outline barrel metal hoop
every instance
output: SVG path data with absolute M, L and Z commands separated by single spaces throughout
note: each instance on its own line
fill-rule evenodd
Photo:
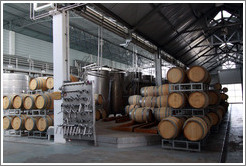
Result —
M 171 119 L 165 119 L 168 121 L 172 123 L 176 130 L 175 129 L 175 134 L 174 138 L 177 137 L 178 133 L 178 128 L 176 124 L 171 120 L 172 119 L 177 122 L 176 119 L 172 118 Z
M 136 113 L 137 109 L 135 109 L 134 114 L 133 120 L 136 121 Z
M 145 116 L 143 115 L 144 113 L 145 108 L 143 108 L 142 111 L 142 121 L 145 119 L 143 117 Z

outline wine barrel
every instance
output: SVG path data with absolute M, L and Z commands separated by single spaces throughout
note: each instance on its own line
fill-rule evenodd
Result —
M 187 75 L 188 79 L 192 82 L 194 82 L 199 83 L 197 82 L 208 83 L 209 81 L 209 74 L 208 72 L 204 67 L 200 66 L 195 66 L 191 67 L 187 72 Z
M 215 112 L 209 112 L 207 115 L 209 118 L 212 124 L 212 126 L 214 126 L 220 123 L 221 119 L 219 116 L 219 114 Z
M 29 83 L 29 87 L 31 90 L 35 90 L 40 89 L 43 91 L 49 90 L 48 89 L 46 86 L 46 77 L 38 77 L 36 78 L 32 78 Z
M 12 124 L 13 117 L 11 116 L 4 116 L 3 119 L 3 129 L 5 130 L 12 129 L 11 122 Z
M 173 139 L 177 137 L 181 133 L 183 124 L 184 123 L 184 119 L 183 118 L 179 118 L 170 116 L 170 117 L 165 118 L 160 121 L 158 125 L 158 131 L 161 136 L 165 139 Z
M 53 124 L 53 116 L 49 115 L 44 116 L 46 117 L 41 117 L 37 120 L 36 124 L 38 125 L 36 125 L 38 130 L 42 132 L 47 130 L 49 126 L 52 126 Z
M 162 107 L 160 108 L 154 108 L 152 111 L 153 114 L 155 118 L 155 120 L 160 121 L 165 118 L 171 116 L 171 108 L 169 107 Z
M 95 115 L 96 122 L 97 121 L 101 119 L 101 115 L 100 110 L 97 109 Z
M 142 97 L 140 101 L 141 107 L 155 107 L 156 103 L 156 97 L 152 97 L 148 96 L 146 97 Z
M 220 93 L 220 96 L 221 100 L 225 101 L 226 100 L 228 99 L 228 95 L 224 93 Z
M 158 96 L 158 87 L 156 86 L 149 86 L 147 87 L 142 87 L 140 90 L 141 95 L 145 97 L 150 96 Z
M 222 87 L 223 86 L 219 83 L 215 83 L 213 86 L 215 90 L 220 90 Z
M 222 90 L 224 93 L 228 92 L 228 88 L 227 87 L 223 87 Z
M 103 103 L 103 96 L 100 94 L 94 94 L 95 104 L 102 105 Z
M 79 80 L 76 76 L 72 75 L 70 75 L 70 81 L 73 82 L 78 82 Z
M 186 73 L 184 69 L 179 67 L 173 67 L 169 69 L 167 73 L 167 79 L 169 82 L 170 83 L 175 83 L 173 84 L 178 83 L 184 83 L 186 80 Z
M 206 108 L 209 104 L 209 100 L 208 95 L 204 92 L 200 92 L 196 91 L 198 92 L 192 92 L 189 96 L 188 100 L 191 107 L 192 106 L 194 108 L 200 109 L 201 108 Z
M 168 105 L 173 108 L 182 108 L 186 106 L 187 102 L 187 95 L 185 93 L 179 92 L 173 92 L 169 94 L 168 97 Z
M 125 114 L 128 115 L 129 115 L 129 112 L 134 108 L 139 108 L 139 106 L 137 105 L 127 105 L 125 108 Z
M 206 122 L 202 118 L 198 117 L 192 117 L 188 119 L 187 119 L 184 124 L 183 127 L 183 131 L 184 135 L 188 140 L 192 141 L 196 141 L 201 140 L 207 135 L 208 131 L 208 126 Z
M 208 92 L 207 90 L 207 94 L 209 98 L 209 105 L 215 105 L 219 103 L 220 101 L 220 96 L 218 92 L 217 94 L 217 92 L 213 90 L 209 90 Z
M 31 131 L 38 129 L 37 128 L 37 124 L 36 126 L 38 119 L 41 117 L 27 117 L 25 121 L 25 126 L 26 130 Z
M 103 109 L 99 109 L 101 116 L 102 119 L 104 119 L 108 117 L 106 110 Z
M 227 102 L 223 102 L 219 104 L 224 107 L 226 113 L 228 111 L 229 103 Z
M 54 87 L 54 78 L 52 77 L 47 77 L 46 80 L 46 85 L 47 89 L 53 89 Z
M 225 108 L 221 105 L 219 105 L 218 107 L 217 105 L 217 110 L 222 114 L 222 118 L 224 116 L 226 112 Z
M 140 101 L 142 97 L 139 95 L 132 95 L 134 96 L 130 96 L 128 99 L 129 104 L 132 105 L 140 105 Z
M 207 128 L 209 132 L 211 130 L 209 129 L 213 126 L 212 125 L 211 121 L 208 116 L 204 115 L 206 116 L 200 116 L 200 118 L 202 118 L 206 123 L 208 128 Z
M 140 123 L 151 122 L 153 119 L 152 113 L 151 109 L 147 108 L 134 108 L 130 111 L 129 116 L 130 118 L 135 121 Z
M 162 95 L 164 96 L 160 96 L 156 98 L 157 102 L 156 100 L 156 106 L 160 108 L 161 107 L 167 107 L 168 105 L 168 95 Z
M 13 106 L 15 109 L 19 109 L 23 108 L 23 105 L 25 97 L 29 96 L 26 94 L 22 94 L 20 95 L 16 95 L 13 99 Z
M 53 109 L 54 104 L 53 100 L 54 102 L 52 95 L 52 93 L 48 93 L 50 94 L 41 94 L 37 95 L 35 102 L 35 106 L 39 109 Z
M 164 84 L 159 86 L 158 87 L 158 96 L 163 96 L 168 95 L 169 91 L 169 84 Z
M 4 110 L 8 109 L 12 109 L 13 107 L 13 98 L 17 95 L 9 95 L 7 96 L 3 96 L 3 108 Z
M 24 103 L 23 104 L 25 109 L 27 110 L 36 109 L 36 107 L 35 103 L 36 97 L 40 94 L 33 94 L 35 95 L 30 95 L 25 97 L 24 99 Z
M 19 115 L 21 116 L 17 116 L 13 117 L 12 123 L 11 124 L 13 129 L 16 130 L 24 130 L 25 128 L 25 121 L 27 117 L 27 115 L 23 114 Z

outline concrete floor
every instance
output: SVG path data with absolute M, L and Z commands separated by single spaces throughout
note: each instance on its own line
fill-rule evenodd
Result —
M 94 147 L 92 142 L 82 142 L 78 143 L 74 142 L 69 142 L 66 144 L 55 144 L 51 141 L 35 139 L 29 139 L 25 137 L 20 138 L 12 137 L 4 137 L 3 148 L 3 162 L 6 163 L 215 163 L 219 162 L 221 153 L 220 152 L 220 145 L 222 138 L 219 137 L 222 135 L 223 129 L 219 134 L 209 136 L 208 146 L 204 147 L 201 152 L 191 152 L 172 150 L 168 150 L 162 149 L 160 145 L 124 148 L 117 148 L 109 146 L 102 146 Z M 233 105 L 232 109 L 229 138 L 227 145 L 228 145 L 226 157 L 226 162 L 233 163 L 237 162 L 242 162 L 243 156 L 242 144 L 243 142 L 242 133 L 243 131 L 242 122 L 243 124 L 242 115 L 244 109 L 242 105 Z

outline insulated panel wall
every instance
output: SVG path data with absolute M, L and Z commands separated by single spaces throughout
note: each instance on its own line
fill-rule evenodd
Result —
M 222 84 L 235 84 L 244 82 L 242 80 L 242 69 L 229 69 L 227 70 L 222 70 L 218 71 L 220 82 Z
M 9 54 L 9 31 L 4 29 L 3 32 L 3 53 L 5 54 Z

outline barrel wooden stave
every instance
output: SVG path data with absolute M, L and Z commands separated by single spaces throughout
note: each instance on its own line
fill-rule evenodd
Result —
M 11 124 L 13 129 L 16 130 L 21 130 L 25 129 L 25 121 L 27 117 L 27 115 L 23 114 L 19 115 L 21 116 L 14 116 Z
M 4 96 L 3 97 L 3 108 L 4 110 L 8 109 L 12 109 L 13 107 L 13 100 L 16 95 L 6 95 Z
M 161 136 L 165 139 L 173 139 L 177 137 L 181 133 L 182 129 L 182 128 L 184 121 L 182 118 L 179 118 L 171 116 L 163 119 L 162 119 L 158 125 L 158 131 Z
M 13 99 L 13 107 L 16 109 L 22 109 L 24 104 L 24 99 L 29 95 L 25 94 L 20 94 L 22 95 L 16 95 Z
M 142 97 L 140 101 L 140 103 L 141 107 L 155 107 L 156 105 L 156 97 L 146 96 L 148 97 Z
M 221 90 L 222 86 L 220 83 L 215 83 L 213 86 L 215 90 Z
M 40 117 L 27 117 L 25 121 L 25 129 L 29 131 L 32 131 L 37 129 L 37 122 Z
M 103 103 L 103 96 L 100 94 L 94 94 L 95 104 L 102 105 Z
M 35 94 L 33 95 L 29 95 L 25 97 L 23 105 L 25 109 L 29 110 L 33 109 L 37 109 L 36 108 L 35 102 L 36 98 L 39 94 Z
M 3 129 L 5 130 L 12 129 L 12 125 L 11 125 L 13 118 L 12 116 L 4 116 L 3 119 Z
M 208 131 L 208 126 L 206 122 L 202 118 L 198 117 L 192 117 L 188 119 L 187 119 L 184 124 L 183 127 L 183 131 L 184 135 L 188 140 L 192 141 L 196 141 L 201 140 L 207 135 Z
M 219 103 L 220 101 L 220 94 L 213 90 L 211 90 L 207 91 L 207 92 L 209 99 L 209 105 L 215 105 Z
M 29 83 L 29 88 L 32 90 L 36 90 L 41 89 L 43 91 L 47 91 L 48 89 L 46 86 L 46 81 L 47 77 L 38 77 L 36 78 L 32 78 Z
M 192 66 L 187 72 L 187 76 L 190 81 L 192 82 L 196 82 L 196 83 L 200 82 L 205 83 L 209 83 L 209 74 L 207 70 L 204 67 L 200 66 L 199 66 L 195 65 L 197 66 Z
M 224 93 L 220 93 L 220 97 L 222 101 L 226 101 L 228 99 L 228 95 Z
M 141 95 L 145 97 L 150 96 L 158 96 L 158 87 L 156 86 L 148 86 L 146 87 L 142 87 L 140 90 Z
M 130 96 L 128 99 L 128 103 L 131 105 L 140 105 L 140 101 L 142 97 L 143 96 L 137 95 L 132 95 L 134 96 Z
M 201 108 L 206 108 L 209 104 L 209 99 L 208 95 L 204 92 L 195 91 L 197 92 L 192 92 L 189 96 L 188 100 L 191 107 L 192 106 L 194 108 L 200 109 Z
M 207 114 L 207 115 L 209 118 L 211 122 L 212 126 L 214 126 L 218 124 L 219 124 L 219 116 L 214 112 L 210 112 L 208 113 Z
M 162 107 L 158 108 L 154 108 L 152 111 L 153 114 L 155 118 L 155 120 L 160 121 L 163 119 L 168 117 L 171 116 L 171 108 L 169 107 Z
M 187 104 L 187 95 L 185 93 L 181 92 L 173 92 L 169 94 L 168 97 L 168 106 L 174 108 L 184 108 Z
M 151 109 L 147 108 L 134 108 L 130 111 L 129 116 L 132 120 L 133 120 L 137 122 L 142 123 L 152 122 L 153 120 L 152 112 Z
M 48 93 L 44 94 L 40 94 L 36 96 L 35 102 L 35 106 L 39 109 L 53 109 L 54 106 L 54 102 L 52 93 Z
M 157 92 L 158 95 L 156 96 L 164 96 L 169 94 L 169 84 L 163 84 L 159 86 L 158 87 L 158 94 Z
M 125 108 L 125 114 L 128 115 L 129 115 L 129 112 L 134 108 L 139 108 L 139 105 L 127 105 Z
M 49 126 L 52 126 L 53 124 L 53 116 L 46 115 L 45 117 L 41 117 L 37 120 L 36 125 L 38 130 L 42 132 L 47 130 Z
M 170 68 L 167 73 L 167 79 L 169 82 L 170 83 L 184 83 L 186 80 L 186 73 L 184 69 L 179 67 L 172 67 L 174 68 Z
M 54 78 L 52 77 L 47 77 L 46 81 L 46 85 L 47 89 L 53 89 L 54 87 Z
M 164 95 L 162 96 L 158 96 L 156 99 L 156 106 L 160 108 L 161 107 L 167 107 L 168 105 L 168 95 Z
M 97 121 L 101 119 L 101 115 L 100 110 L 97 109 L 95 115 L 96 122 Z

